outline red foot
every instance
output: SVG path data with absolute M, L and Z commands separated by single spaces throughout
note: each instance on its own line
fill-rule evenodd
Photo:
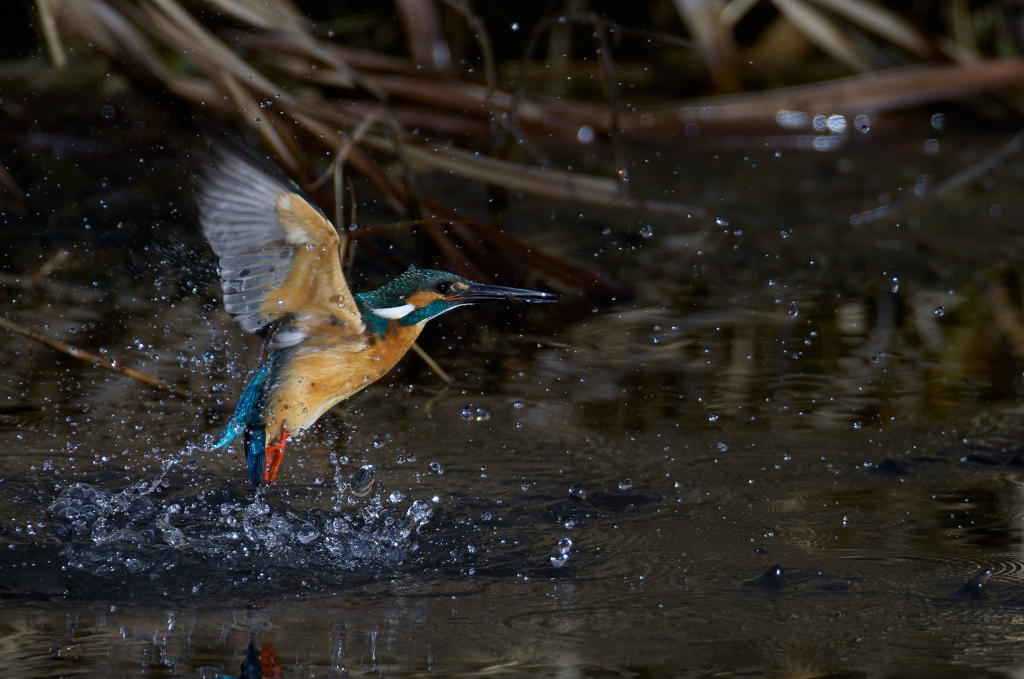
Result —
M 270 679 L 279 679 L 282 675 L 282 670 L 281 666 L 276 660 L 276 654 L 274 650 L 272 642 L 264 642 L 261 648 L 261 671 L 262 677 Z
M 268 485 L 273 483 L 276 477 L 279 468 L 283 460 L 287 439 L 289 433 L 287 428 L 282 428 L 280 438 L 277 444 L 265 447 L 265 456 L 264 481 Z

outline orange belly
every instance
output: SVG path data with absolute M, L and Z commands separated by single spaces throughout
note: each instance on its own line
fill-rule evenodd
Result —
M 352 352 L 351 343 L 333 344 L 327 341 L 302 345 L 286 360 L 267 400 L 265 411 L 265 429 L 268 440 L 276 440 L 284 426 L 292 437 L 298 439 L 330 408 L 368 386 L 390 371 L 405 354 L 418 336 L 424 324 L 406 327 L 393 323 L 385 337 L 376 341 L 372 340 L 361 350 Z

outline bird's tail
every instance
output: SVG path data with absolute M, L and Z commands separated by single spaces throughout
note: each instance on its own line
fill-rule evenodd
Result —
M 239 400 L 234 413 L 226 426 L 220 433 L 216 441 L 208 450 L 213 451 L 224 447 L 244 432 L 243 437 L 250 476 L 254 490 L 262 479 L 265 460 L 266 435 L 263 429 L 262 416 L 265 387 L 275 360 L 279 354 L 274 354 L 255 374 L 245 388 Z
M 243 437 L 251 484 L 254 492 L 258 488 L 264 476 L 266 441 L 266 431 L 262 428 L 246 428 Z

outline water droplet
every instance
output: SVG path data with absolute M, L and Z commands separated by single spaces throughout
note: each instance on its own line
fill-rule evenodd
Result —
M 646 225 L 641 227 L 639 231 L 639 235 L 646 239 L 651 239 L 654 235 L 654 231 L 652 225 Z
M 440 475 L 445 473 L 445 471 L 441 464 L 435 461 L 430 463 L 430 468 L 436 473 Z
M 355 495 L 361 497 L 367 495 L 371 490 L 376 472 L 376 468 L 372 465 L 364 465 L 353 475 L 351 483 L 351 492 Z
M 722 227 L 727 227 L 731 224 L 722 216 L 716 216 L 715 221 L 716 225 Z
M 564 555 L 568 555 L 573 543 L 571 539 L 567 537 L 564 537 L 559 540 L 557 545 L 559 553 Z
M 185 542 L 185 537 L 182 531 L 175 527 L 167 527 L 162 529 L 162 536 L 169 546 L 176 548 L 181 547 Z
M 634 484 L 632 478 L 627 478 L 619 482 L 618 486 L 619 490 L 624 490 L 622 491 L 628 490 L 633 488 Z
M 855 126 L 860 132 L 865 133 L 870 132 L 870 121 L 868 115 L 861 114 L 856 116 L 854 122 Z
M 580 483 L 574 483 L 569 489 L 569 495 L 582 499 L 586 498 L 586 490 L 584 484 Z
M 892 293 L 898 293 L 900 286 L 898 278 L 892 277 L 892 283 L 890 289 Z
M 421 500 L 416 500 L 407 511 L 404 529 L 409 533 L 417 529 L 427 521 L 432 514 L 432 510 L 429 504 L 425 501 Z
M 847 127 L 847 122 L 845 117 L 841 115 L 830 115 L 826 121 L 826 126 L 830 132 L 836 133 L 840 133 L 845 131 Z
M 471 404 L 467 404 L 460 412 L 460 415 L 465 422 L 481 422 L 491 420 L 491 414 L 486 410 L 479 407 L 475 407 Z
M 854 429 L 858 429 L 858 430 L 862 428 L 863 424 L 861 421 L 855 421 L 853 425 Z
M 925 142 L 925 151 L 930 155 L 934 155 L 939 152 L 940 148 L 938 140 L 934 139 L 930 139 Z
M 404 494 L 396 490 L 389 495 L 389 500 L 392 504 L 396 504 L 400 502 L 405 498 Z
M 385 446 L 386 444 L 385 440 L 379 439 L 375 439 L 373 442 L 373 446 L 375 449 L 379 449 Z
M 514 21 L 511 25 L 511 30 L 515 32 L 516 31 L 518 31 L 520 27 L 518 23 Z
M 718 420 L 720 416 L 715 413 L 710 413 L 708 416 L 708 421 L 710 422 L 714 422 Z
M 515 410 L 520 410 L 522 409 L 524 404 L 522 400 L 516 400 L 518 401 L 514 401 L 512 405 Z
M 725 452 L 729 449 L 727 443 L 721 441 L 717 443 L 716 447 L 719 452 Z
M 944 114 L 940 113 L 935 113 L 931 118 L 931 126 L 936 130 L 940 130 L 944 129 L 945 123 L 945 119 Z
M 594 135 L 593 128 L 588 125 L 580 127 L 577 133 L 577 139 L 582 144 L 588 144 L 593 141 Z
M 791 303 L 787 313 L 789 316 L 794 317 L 799 316 L 799 311 L 798 306 L 796 301 L 791 302 Z
M 946 311 L 944 306 L 938 306 L 934 311 L 934 315 L 938 317 L 941 317 L 945 315 L 945 311 Z
M 405 463 L 406 461 L 406 457 L 402 455 L 398 455 L 396 458 L 396 463 L 400 465 Z

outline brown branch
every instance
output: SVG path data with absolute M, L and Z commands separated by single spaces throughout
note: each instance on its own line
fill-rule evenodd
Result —
M 69 250 L 62 249 L 49 259 L 25 285 L 25 289 L 30 292 L 34 291 L 48 278 L 71 258 L 72 254 Z
M 133 368 L 121 365 L 116 362 L 77 348 L 58 340 L 44 336 L 35 331 L 0 316 L 0 326 L 20 335 L 38 342 L 58 351 L 84 362 L 89 363 L 171 393 L 187 400 L 197 400 L 192 394 L 174 385 L 161 382 L 158 378 Z
M 430 355 L 415 342 L 413 342 L 412 347 L 414 351 L 431 369 L 443 381 L 447 384 L 451 384 L 453 380 Z

